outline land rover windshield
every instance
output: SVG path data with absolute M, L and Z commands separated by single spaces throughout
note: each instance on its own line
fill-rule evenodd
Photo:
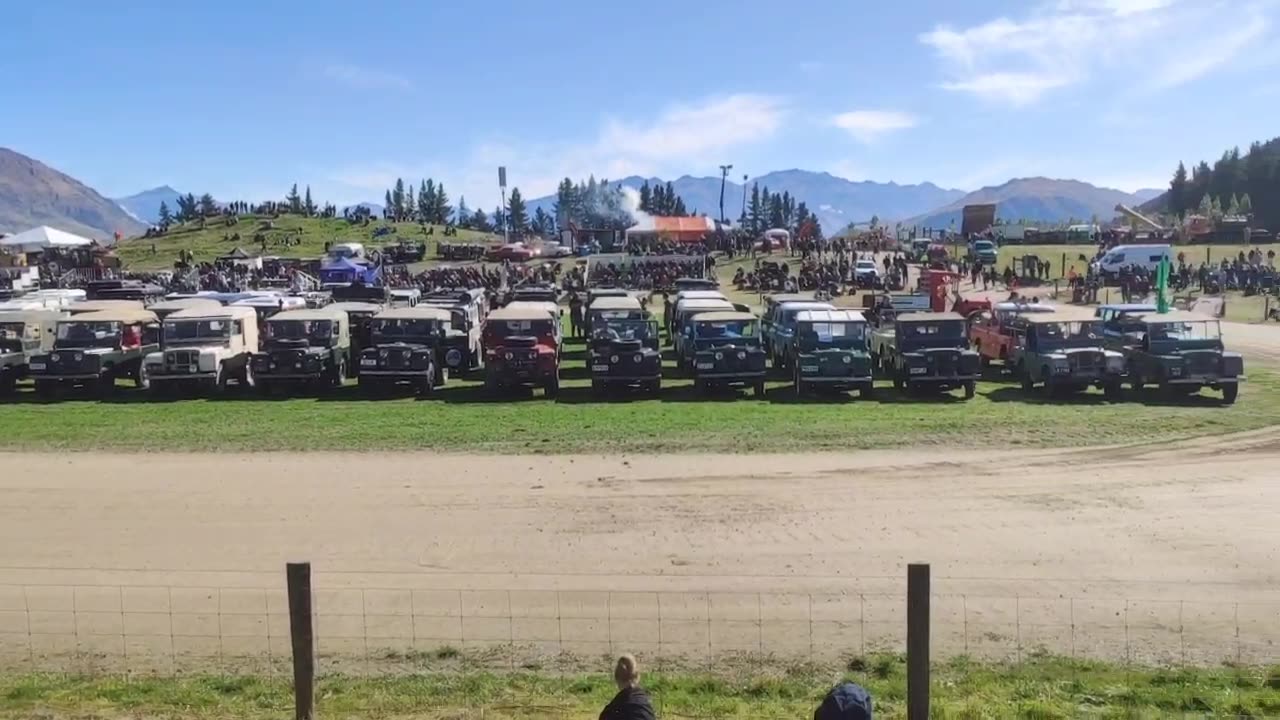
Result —
M 1167 341 L 1194 341 L 1217 340 L 1221 338 L 1220 327 L 1218 321 L 1179 321 L 1181 322 L 1153 323 L 1149 324 L 1147 330 L 1149 339 L 1154 342 Z
M 419 338 L 437 335 L 437 321 L 429 319 L 389 318 L 375 319 L 371 321 L 370 329 L 375 342 L 390 341 L 408 338 Z
M 1064 321 L 1062 322 L 1040 323 L 1035 326 L 1035 341 L 1039 350 L 1050 350 L 1058 348 L 1091 346 L 1098 345 L 1101 341 L 1102 334 L 1098 323 L 1094 321 Z
M 273 340 L 291 340 L 302 339 L 314 341 L 327 341 L 333 334 L 333 322 L 326 320 L 279 320 L 275 321 L 268 321 L 266 325 L 266 338 Z
M 822 348 L 865 348 L 867 343 L 866 328 L 866 323 L 856 322 L 816 322 L 803 325 L 799 328 L 799 342 L 801 349 L 808 350 Z
M 726 321 L 702 321 L 695 324 L 695 339 L 701 343 L 718 343 L 748 340 L 753 341 L 757 339 L 758 327 L 757 322 L 753 320 L 730 320 Z
M 509 337 L 550 337 L 554 335 L 554 324 L 549 320 L 503 320 L 491 321 L 485 325 L 486 332 L 491 338 L 499 340 Z
M 910 340 L 957 339 L 965 338 L 965 324 L 963 320 L 947 320 L 943 321 L 900 323 L 903 339 Z
M 640 319 L 611 319 L 603 324 L 593 324 L 592 333 L 592 339 L 602 341 L 629 340 L 639 340 L 644 341 L 656 338 L 658 334 L 657 326 L 655 321 Z
M 65 348 L 114 347 L 118 341 L 122 325 L 118 322 L 101 321 L 99 322 L 64 322 L 58 324 L 55 347 Z
M 168 321 L 164 323 L 163 330 L 166 343 L 183 342 L 219 341 L 230 337 L 232 325 L 232 321 L 220 319 L 193 319 L 189 320 Z

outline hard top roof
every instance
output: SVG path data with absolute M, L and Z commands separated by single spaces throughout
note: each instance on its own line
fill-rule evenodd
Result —
M 724 295 L 721 291 L 715 290 L 700 289 L 696 290 L 689 290 L 679 291 L 674 299 L 677 302 L 700 299 L 725 299 Z
M 899 323 L 950 321 L 956 320 L 963 321 L 964 317 L 957 313 L 953 312 L 913 312 L 901 314 L 896 316 L 895 321 Z
M 774 304 L 796 302 L 811 302 L 815 301 L 815 293 L 787 293 L 783 294 L 766 295 L 765 299 L 767 303 Z
M 117 309 L 107 309 L 84 313 L 66 318 L 60 318 L 60 321 L 71 322 L 114 322 L 133 323 L 137 322 L 150 323 L 157 322 L 156 314 L 140 308 L 119 308 Z
M 594 299 L 590 305 L 589 310 L 609 311 L 612 310 L 641 310 L 642 306 L 639 300 L 632 296 L 608 296 Z
M 754 321 L 759 319 L 752 313 L 733 311 L 714 311 L 696 314 L 690 318 L 690 322 L 719 322 L 742 321 Z
M 684 301 L 680 303 L 679 310 L 684 311 L 712 310 L 723 308 L 732 308 L 733 304 L 726 299 L 720 298 L 697 298 Z
M 790 310 L 806 311 L 815 310 L 824 310 L 835 309 L 831 303 L 809 300 L 802 302 L 790 302 L 783 303 Z
M 414 307 L 388 308 L 377 313 L 373 319 L 422 320 L 435 320 L 443 322 L 451 321 L 452 315 L 449 310 L 436 307 L 418 305 Z
M 553 320 L 553 316 L 546 308 L 551 303 L 534 303 L 525 302 L 521 303 L 513 303 L 492 312 L 488 315 L 488 321 L 548 320 Z
M 1065 322 L 1099 321 L 1095 315 L 1084 308 L 1065 307 L 1058 311 L 1051 313 L 1039 313 L 1022 315 L 1018 321 L 1030 324 L 1047 324 Z
M 275 295 L 256 295 L 237 300 L 232 303 L 234 305 L 253 307 L 279 307 L 282 305 L 292 305 L 305 304 L 305 299 L 297 296 Z
M 359 301 L 340 301 L 324 306 L 327 308 L 337 309 L 347 313 L 356 312 L 366 312 L 375 313 L 385 307 L 383 303 L 374 303 Z
M 1000 311 L 1024 313 L 1051 313 L 1057 310 L 1056 306 L 1045 304 L 1025 302 L 1007 301 L 995 303 L 992 310 Z
M 798 313 L 794 319 L 798 322 L 866 322 L 862 312 L 856 310 L 842 309 L 834 309 L 832 310 L 804 310 Z
M 208 318 L 256 318 L 256 314 L 253 308 L 245 306 L 224 306 L 219 305 L 212 307 L 200 306 L 185 308 L 167 316 L 166 321 L 173 320 Z
M 185 297 L 169 299 L 147 306 L 147 309 L 154 311 L 161 310 L 182 310 L 190 308 L 207 307 L 221 307 L 222 303 L 213 298 L 207 297 Z
M 143 304 L 141 300 L 110 299 L 104 299 L 100 300 L 89 300 L 72 303 L 67 309 L 72 312 L 83 313 L 105 310 L 128 309 L 143 309 Z
M 1163 314 L 1152 311 L 1137 313 L 1126 313 L 1126 315 L 1138 318 L 1147 323 L 1176 322 L 1199 322 L 1218 321 L 1218 318 L 1190 311 L 1180 310 L 1173 310 Z
M 327 306 L 322 308 L 289 310 L 278 313 L 268 318 L 268 322 L 283 321 L 312 321 L 323 320 L 340 321 L 345 318 L 345 312 L 332 306 Z
M 15 323 L 40 322 L 48 320 L 54 320 L 65 317 L 65 312 L 59 309 L 41 309 L 6 311 L 0 311 L 0 323 Z

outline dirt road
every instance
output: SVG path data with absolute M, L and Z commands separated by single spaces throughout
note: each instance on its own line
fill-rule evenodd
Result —
M 660 653 L 741 649 L 817 654 L 901 643 L 905 563 L 932 562 L 939 651 L 1005 655 L 1043 644 L 1057 652 L 1160 661 L 1233 657 L 1270 661 L 1279 638 L 1280 580 L 1274 519 L 1280 512 L 1274 469 L 1280 459 L 1280 431 L 1269 430 L 1170 447 L 990 453 L 930 450 L 806 456 L 492 457 L 429 455 L 7 455 L 0 483 L 0 655 L 26 662 L 70 649 L 137 662 L 151 651 L 176 666 L 185 651 L 220 657 L 235 652 L 287 654 L 281 566 L 299 558 L 315 563 L 322 641 L 329 652 L 526 640 L 556 650 L 608 651 L 623 646 Z

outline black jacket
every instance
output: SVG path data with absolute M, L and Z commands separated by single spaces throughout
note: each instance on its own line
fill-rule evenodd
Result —
M 606 706 L 599 716 L 599 720 L 656 720 L 647 692 L 640 688 L 628 688 L 620 691 Z

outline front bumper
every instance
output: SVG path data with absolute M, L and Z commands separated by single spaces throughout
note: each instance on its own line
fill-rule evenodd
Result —
M 152 382 L 181 381 L 190 381 L 213 380 L 217 378 L 217 373 L 212 371 L 206 372 L 172 372 L 149 370 L 149 376 Z
M 38 381 L 70 382 L 103 378 L 103 374 L 99 373 L 50 374 L 44 371 L 30 372 L 30 377 Z
M 696 376 L 698 380 L 731 381 L 745 381 L 764 380 L 766 373 L 762 370 L 760 371 L 722 372 L 715 372 L 699 371 Z
M 804 383 L 843 385 L 857 386 L 858 385 L 868 385 L 874 381 L 870 375 L 864 376 L 846 376 L 842 377 L 822 376 L 808 376 L 801 374 L 798 379 Z
M 924 382 L 955 383 L 980 380 L 980 374 L 939 375 L 917 374 L 908 374 L 905 379 L 909 383 L 917 383 Z
M 1170 378 L 1160 381 L 1164 384 L 1175 385 L 1188 385 L 1217 386 L 1235 384 L 1246 380 L 1244 376 L 1228 377 L 1220 377 L 1204 375 L 1196 375 L 1186 377 Z
M 316 380 L 320 379 L 324 376 L 324 372 L 304 373 L 263 373 L 259 372 L 257 375 L 258 382 L 266 382 L 278 380 L 285 380 L 289 381 L 300 380 Z
M 428 369 L 414 370 L 410 369 L 402 370 L 374 369 L 362 369 L 359 374 L 363 377 L 406 378 L 423 378 L 432 376 L 433 372 Z
M 642 375 L 626 375 L 592 374 L 591 378 L 593 382 L 602 382 L 608 384 L 623 384 L 638 383 L 656 381 L 661 379 L 661 372 Z

